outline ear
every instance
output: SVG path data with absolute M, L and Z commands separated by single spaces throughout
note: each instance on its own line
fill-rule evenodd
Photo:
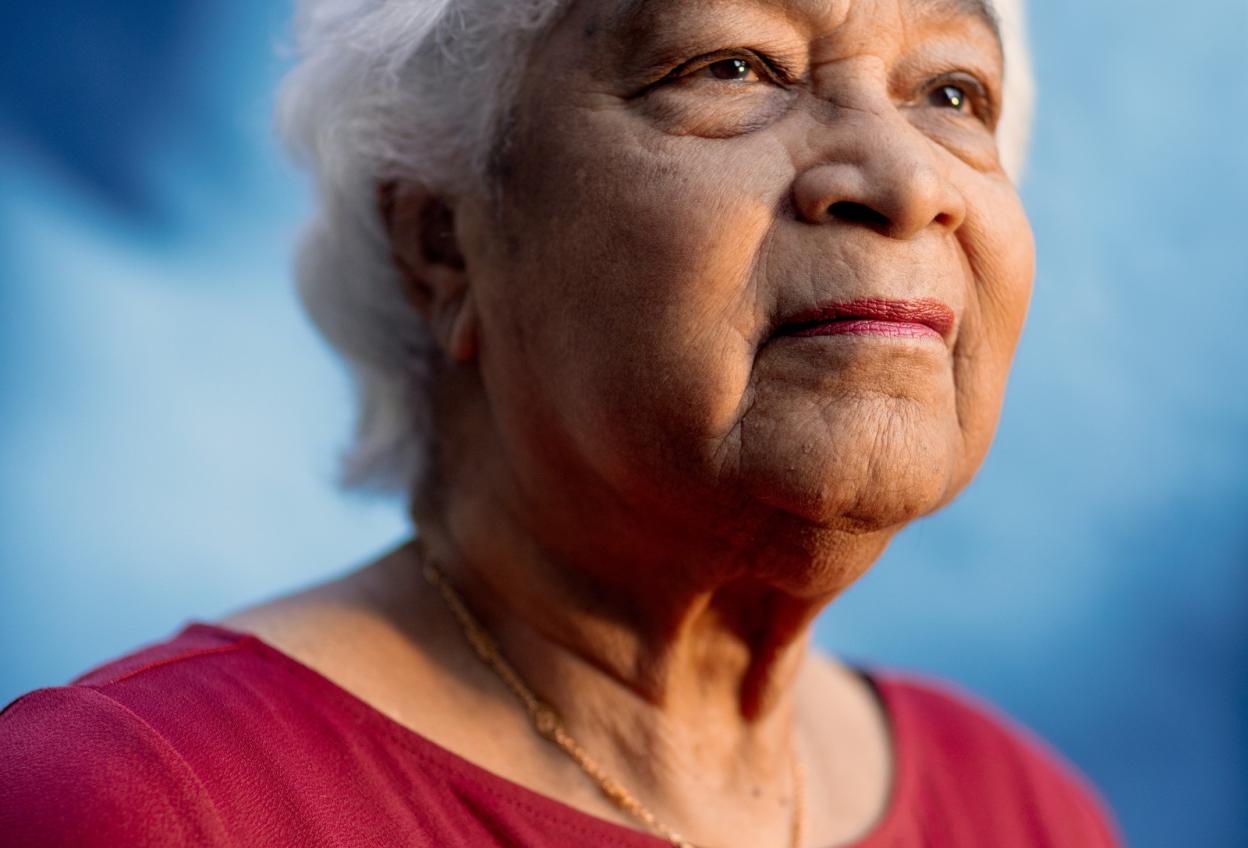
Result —
M 378 208 L 394 261 L 401 275 L 405 297 L 426 320 L 438 344 L 453 360 L 463 361 L 475 358 L 478 341 L 478 321 L 465 259 L 460 244 L 454 209 L 450 202 L 418 184 L 392 181 L 377 185 Z

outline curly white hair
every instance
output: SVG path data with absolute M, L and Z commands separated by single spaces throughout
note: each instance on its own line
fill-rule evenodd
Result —
M 341 485 L 410 495 L 420 487 L 427 473 L 433 436 L 428 397 L 436 350 L 423 320 L 405 296 L 380 217 L 377 186 L 393 180 L 412 180 L 437 193 L 487 189 L 488 168 L 530 47 L 572 0 L 296 0 L 294 26 L 297 62 L 278 91 L 277 126 L 298 161 L 313 172 L 321 204 L 302 240 L 296 270 L 301 298 L 312 319 L 349 366 L 357 393 L 358 411 L 354 441 L 343 457 Z M 1008 172 L 1017 177 L 1024 159 L 1032 101 L 1030 72 L 1023 34 L 1022 0 L 996 0 L 1008 62 L 1006 105 L 1000 131 L 1002 156 Z

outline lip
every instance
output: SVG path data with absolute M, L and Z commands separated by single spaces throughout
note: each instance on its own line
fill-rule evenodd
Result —
M 775 335 L 801 337 L 836 335 L 876 335 L 896 337 L 910 337 L 937 336 L 943 340 L 947 339 L 957 319 L 952 309 L 937 299 L 896 300 L 864 298 L 846 302 L 827 304 L 792 315 L 783 321 Z

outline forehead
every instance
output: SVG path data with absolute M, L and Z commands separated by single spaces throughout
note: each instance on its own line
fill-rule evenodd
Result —
M 923 18 L 944 18 L 965 17 L 977 20 L 990 30 L 1000 45 L 1001 39 L 998 18 L 990 0 L 896 0 L 902 11 Z M 788 14 L 798 16 L 832 16 L 842 19 L 854 0 L 747 0 L 750 4 L 765 8 L 769 7 Z M 690 0 L 622 0 L 610 17 L 608 26 L 612 28 L 645 20 L 684 3 L 688 4 Z M 717 0 L 701 0 L 701 5 L 712 7 Z

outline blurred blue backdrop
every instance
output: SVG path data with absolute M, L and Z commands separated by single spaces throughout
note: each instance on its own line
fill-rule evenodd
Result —
M 947 677 L 991 699 L 1050 739 L 1101 786 L 1134 846 L 1242 846 L 1248 843 L 1248 363 L 1240 325 L 1248 311 L 1244 252 L 1248 193 L 1248 9 L 1242 0 L 1211 0 L 1183 11 L 1162 0 L 1123 5 L 1044 0 L 1030 10 L 1041 100 L 1026 195 L 1041 249 L 1036 295 L 995 449 L 977 482 L 951 509 L 908 530 L 871 574 L 820 620 L 820 642 L 837 652 Z M 405 534 L 398 505 L 341 496 L 332 489 L 333 461 L 350 428 L 350 394 L 340 369 L 301 316 L 292 293 L 288 258 L 311 197 L 283 160 L 269 128 L 270 95 L 281 72 L 287 4 L 53 0 L 11 7 L 0 43 L 0 394 L 0 704 L 33 687 L 59 683 L 97 662 L 172 631 L 188 618 L 211 618 L 254 599 L 328 576 L 379 552 Z

